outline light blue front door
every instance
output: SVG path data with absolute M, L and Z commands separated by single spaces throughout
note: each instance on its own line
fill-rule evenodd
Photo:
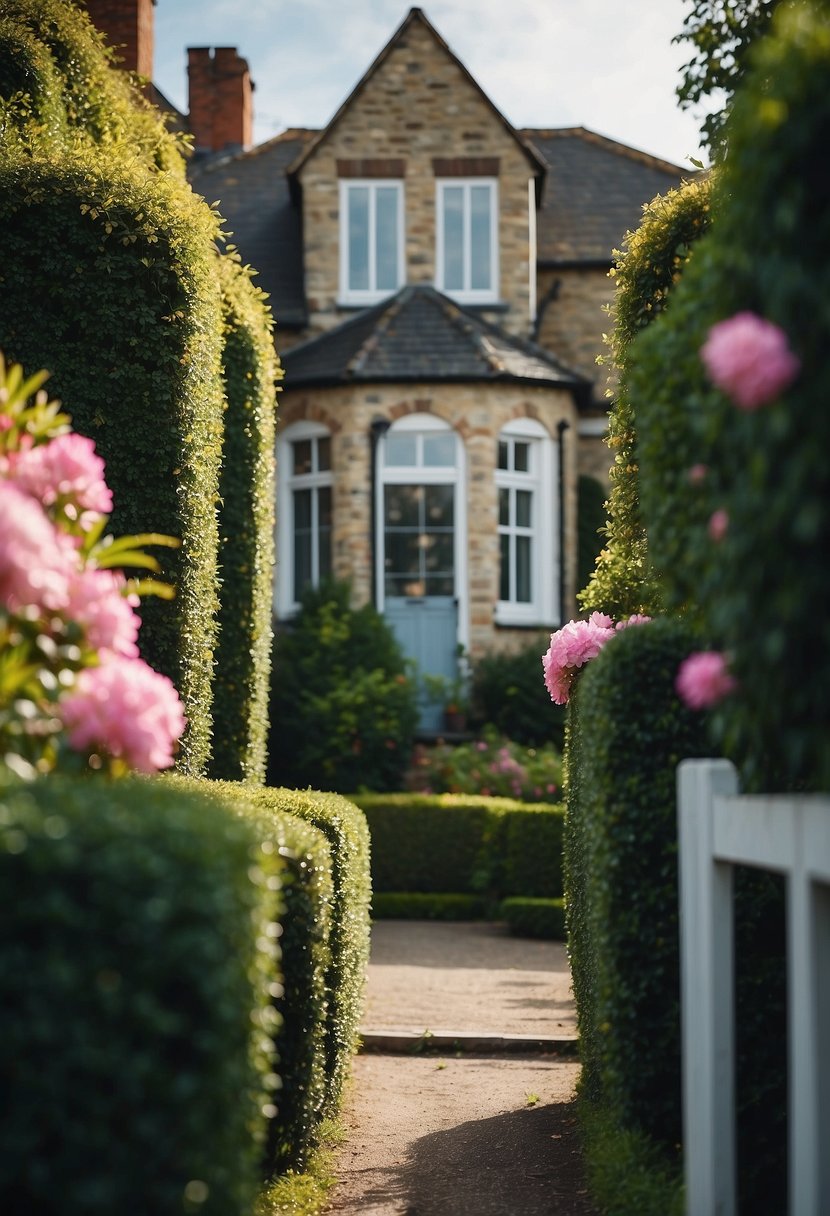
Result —
M 385 615 L 407 657 L 415 661 L 419 674 L 439 675 L 451 680 L 457 675 L 458 615 L 455 584 L 455 485 L 435 483 L 419 484 L 398 483 L 384 485 L 383 522 Z M 419 729 L 426 732 L 439 732 L 443 726 L 441 705 L 429 699 L 421 692 Z

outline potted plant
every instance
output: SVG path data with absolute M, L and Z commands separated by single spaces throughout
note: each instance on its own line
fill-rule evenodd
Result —
M 443 712 L 444 729 L 449 733 L 458 734 L 466 731 L 469 702 L 466 677 L 460 673 L 452 678 L 435 674 L 425 674 L 422 678 L 423 685 L 429 700 L 440 704 Z

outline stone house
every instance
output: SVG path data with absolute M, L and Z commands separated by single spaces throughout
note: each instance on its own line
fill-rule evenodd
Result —
M 579 477 L 607 478 L 605 374 L 595 363 L 601 353 L 612 253 L 651 197 L 680 183 L 682 169 L 581 128 L 518 130 L 499 112 L 420 9 L 413 7 L 324 130 L 292 129 L 251 148 L 251 82 L 247 64 L 232 47 L 188 49 L 189 115 L 178 118 L 193 134 L 192 186 L 220 208 L 244 261 L 256 267 L 277 321 L 276 342 L 284 367 L 277 442 L 278 520 L 275 613 L 278 621 L 290 620 L 304 587 L 329 575 L 350 580 L 355 603 L 373 602 L 387 616 L 408 654 L 427 672 L 454 675 L 460 651 L 472 657 L 517 646 L 575 616 Z M 151 0 L 93 0 L 90 7 L 150 11 Z

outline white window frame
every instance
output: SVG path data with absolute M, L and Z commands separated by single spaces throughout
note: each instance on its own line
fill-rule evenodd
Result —
M 470 639 L 468 599 L 466 481 L 466 461 L 464 445 L 458 432 L 446 421 L 432 414 L 415 413 L 406 415 L 394 422 L 387 432 L 380 437 L 376 453 L 376 471 L 375 534 L 377 538 L 376 551 L 376 607 L 382 614 L 385 604 L 385 562 L 384 487 L 389 484 L 455 484 L 454 567 L 455 596 L 458 606 L 458 644 L 467 650 Z M 420 436 L 428 433 L 449 432 L 454 435 L 456 456 L 454 465 L 440 466 L 425 465 L 422 458 L 423 442 L 419 439 L 417 464 L 403 466 L 387 466 L 385 461 L 387 436 L 392 433 L 413 432 Z
M 405 279 L 404 183 L 402 179 L 382 178 L 365 179 L 361 178 L 340 178 L 339 186 L 339 303 L 347 305 L 366 305 L 378 302 L 392 295 L 404 285 Z M 376 285 L 377 266 L 376 223 L 377 189 L 393 187 L 397 190 L 397 282 L 394 288 L 378 289 Z M 369 289 L 356 290 L 349 287 L 349 240 L 348 219 L 349 213 L 348 196 L 350 189 L 359 188 L 369 188 Z
M 289 425 L 278 435 L 276 444 L 277 492 L 276 560 L 274 574 L 274 600 L 278 618 L 282 619 L 294 615 L 300 607 L 294 584 L 294 545 L 293 492 L 299 489 L 317 489 L 325 487 L 333 488 L 334 482 L 333 469 L 295 475 L 292 466 L 292 445 L 297 442 L 331 437 L 330 429 L 320 423 L 301 421 Z M 314 521 L 312 536 L 312 583 L 316 586 L 319 582 L 319 523 Z M 317 495 L 312 496 L 313 521 L 316 514 Z
M 436 264 L 435 283 L 436 289 L 462 303 L 490 303 L 498 301 L 500 277 L 498 236 L 499 226 L 499 202 L 498 179 L 494 177 L 451 178 L 436 178 L 435 212 L 436 216 Z M 490 256 L 491 278 L 490 287 L 474 289 L 470 286 L 472 263 L 470 214 L 470 189 L 477 186 L 487 186 L 490 191 Z M 444 190 L 452 187 L 461 187 L 464 191 L 463 216 L 464 231 L 463 268 L 463 288 L 451 289 L 445 286 L 444 203 Z
M 498 445 L 496 451 L 495 489 L 497 508 L 496 520 L 499 538 L 505 534 L 531 535 L 531 600 L 526 602 L 497 599 L 495 617 L 497 624 L 520 626 L 544 626 L 552 624 L 559 619 L 558 534 L 555 488 L 557 484 L 559 461 L 558 446 L 541 423 L 529 418 L 520 418 L 507 423 L 498 434 L 497 442 L 516 440 L 530 444 L 528 473 L 499 469 L 498 464 Z M 511 525 L 501 525 L 498 519 L 498 496 L 501 488 L 526 490 L 532 493 L 530 529 L 518 529 Z M 501 590 L 501 544 L 499 540 L 498 596 Z

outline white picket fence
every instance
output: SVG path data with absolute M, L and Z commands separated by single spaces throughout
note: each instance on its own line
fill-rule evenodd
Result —
M 823 796 L 741 796 L 734 767 L 726 760 L 688 760 L 678 767 L 683 1067 L 683 1106 L 687 1216 L 736 1216 L 734 981 L 732 891 L 734 865 L 747 865 L 783 874 L 786 879 L 789 1109 L 789 1216 L 829 1216 L 830 1208 L 830 798 Z

